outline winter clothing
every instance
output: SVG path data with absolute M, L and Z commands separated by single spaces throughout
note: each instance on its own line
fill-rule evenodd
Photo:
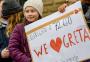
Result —
M 1 16 L 6 17 L 8 16 L 16 13 L 22 11 L 22 8 L 19 3 L 15 0 L 5 0 L 3 4 L 2 10 L 2 14 L 4 14 Z
M 10 37 L 9 42 L 9 48 L 10 54 L 12 58 L 14 61 L 15 62 L 32 62 L 31 54 L 30 53 L 28 45 L 27 40 L 25 33 L 24 26 L 27 24 L 29 24 L 29 22 L 25 20 L 24 22 L 26 23 L 17 24 L 14 29 Z M 23 10 L 27 9 L 26 8 L 26 7 L 31 6 L 37 10 L 41 17 L 42 15 L 43 9 L 43 5 L 42 0 L 27 0 L 24 5 Z M 31 23 L 31 22 L 30 21 L 30 23 Z
M 4 19 L 8 19 L 10 17 L 7 17 L 21 11 L 22 9 L 22 8 L 19 4 L 19 3 L 15 1 L 17 0 L 4 0 L 4 2 L 2 6 L 2 15 Z M 8 42 L 9 38 L 7 38 L 6 34 L 5 36 L 6 28 L 6 27 L 8 23 L 5 23 L 9 21 L 4 21 L 4 23 L 2 19 L 0 22 L 1 22 L 0 29 L 0 53 L 1 55 L 1 51 L 5 48 L 8 47 Z M 0 56 L 0 62 L 12 62 L 12 59 L 10 58 L 1 58 Z
M 8 39 L 5 34 L 5 29 L 7 24 L 8 23 L 4 22 L 4 19 L 0 19 L 1 20 L 3 21 L 0 21 L 0 53 L 5 47 L 6 49 L 6 47 L 8 44 L 7 39 Z
M 23 8 L 24 11 L 26 7 L 31 6 L 37 10 L 39 12 L 40 16 L 42 16 L 43 10 L 43 4 L 42 0 L 27 0 L 24 5 Z
M 24 25 L 22 22 L 21 24 L 17 24 L 10 38 L 9 43 L 9 48 L 11 57 L 12 57 L 15 62 L 31 62 L 32 60 L 31 61 L 31 56 L 29 50 L 26 36 L 25 35 Z
M 11 58 L 1 58 L 1 51 L 8 46 L 8 39 L 6 35 L 5 34 L 6 27 L 7 25 L 7 21 L 3 19 L 0 19 L 1 20 L 0 23 L 0 62 L 12 62 Z

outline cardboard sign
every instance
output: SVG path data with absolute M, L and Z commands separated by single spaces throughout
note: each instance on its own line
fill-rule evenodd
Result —
M 66 8 L 66 9 L 64 13 L 56 12 L 44 18 L 33 23 L 26 26 L 25 27 L 25 31 L 27 36 L 29 48 L 31 53 L 30 53 L 32 57 L 33 61 L 34 62 L 77 62 L 88 59 L 90 58 L 90 34 L 86 24 L 85 19 L 82 12 L 81 2 L 79 1 L 72 5 Z

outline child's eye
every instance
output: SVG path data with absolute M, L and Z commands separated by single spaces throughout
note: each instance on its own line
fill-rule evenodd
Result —
M 32 13 L 36 12 L 36 10 L 28 10 L 24 11 L 27 13 L 31 12 Z
M 31 10 L 31 12 L 35 12 L 35 10 Z

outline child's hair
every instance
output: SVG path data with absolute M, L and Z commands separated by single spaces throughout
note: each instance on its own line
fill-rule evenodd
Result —
M 8 20 L 8 24 L 6 30 L 6 35 L 9 36 L 10 36 L 10 35 L 12 32 L 16 24 L 23 22 L 22 21 L 22 16 L 23 18 L 22 13 L 23 12 L 19 12 L 15 14 L 9 16 Z

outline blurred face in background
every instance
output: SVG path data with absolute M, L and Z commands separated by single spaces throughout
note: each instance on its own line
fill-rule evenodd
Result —
M 38 20 L 39 19 L 39 15 L 38 11 L 34 8 L 30 6 L 29 6 L 25 8 L 24 12 L 24 16 L 28 22 L 33 22 Z
M 2 14 L 2 6 L 4 1 L 1 0 L 0 3 L 0 18 Z

